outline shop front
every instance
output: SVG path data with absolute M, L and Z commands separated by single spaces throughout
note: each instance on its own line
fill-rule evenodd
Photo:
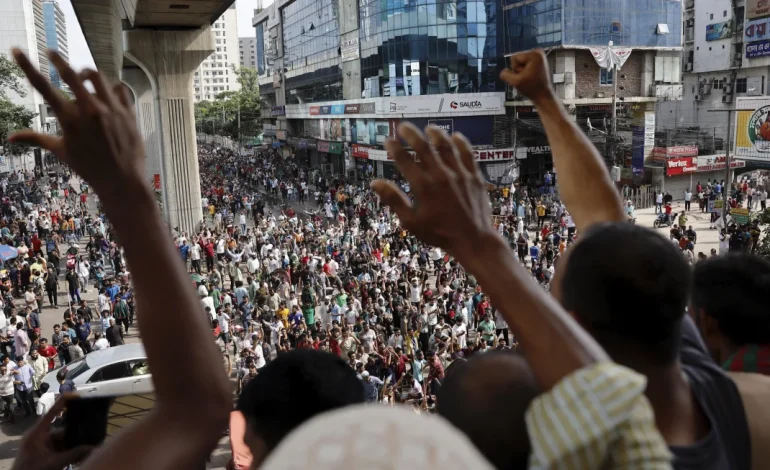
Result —
M 726 155 L 710 155 L 706 156 L 670 158 L 666 159 L 664 164 L 665 176 L 662 181 L 655 182 L 662 190 L 671 194 L 674 200 L 683 200 L 685 191 L 689 189 L 693 193 L 698 183 L 704 184 L 715 179 L 721 181 L 725 179 Z M 732 160 L 730 166 L 732 170 L 746 167 L 746 162 L 742 160 Z
M 345 167 L 343 151 L 343 146 L 341 142 L 332 142 L 319 140 L 317 143 L 317 165 L 312 166 L 315 168 L 320 168 L 324 173 L 339 174 L 343 174 L 345 170 Z

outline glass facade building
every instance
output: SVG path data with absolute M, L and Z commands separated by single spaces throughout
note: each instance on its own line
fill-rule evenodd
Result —
M 256 63 L 258 75 L 263 75 L 266 73 L 265 52 L 265 23 L 261 23 L 256 26 Z
M 47 48 L 58 52 L 67 60 L 68 56 L 66 30 L 66 22 L 62 11 L 56 3 L 51 1 L 46 1 L 41 3 L 43 20 L 45 32 L 45 42 Z M 48 70 L 49 77 L 53 85 L 57 88 L 62 88 L 62 82 L 59 74 L 55 67 L 51 64 Z
M 682 21 L 682 2 L 678 0 L 540 0 L 536 1 L 504 0 L 504 7 L 507 24 L 505 50 L 508 54 L 537 47 L 570 46 L 574 45 L 591 46 L 605 46 L 611 41 L 617 46 L 640 47 L 681 47 Z M 659 25 L 666 25 L 666 33 L 660 29 Z
M 286 70 L 285 86 L 287 90 L 286 99 L 289 104 L 294 103 L 338 100 L 342 99 L 342 81 L 340 49 L 340 41 L 337 0 L 297 0 L 280 10 L 283 28 L 284 66 Z
M 396 96 L 447 93 L 467 93 L 505 90 L 497 77 L 502 63 L 503 17 L 500 13 L 500 4 L 494 1 L 420 0 L 360 0 L 360 23 L 361 71 L 365 89 L 374 88 L 372 96 Z

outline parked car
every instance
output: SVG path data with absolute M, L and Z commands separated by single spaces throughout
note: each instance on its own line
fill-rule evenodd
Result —
M 93 396 L 139 394 L 152 393 L 154 389 L 151 376 L 147 364 L 147 357 L 142 344 L 128 344 L 92 352 L 81 359 L 65 366 L 67 380 L 73 381 L 79 394 L 83 396 Z M 55 377 L 61 368 L 50 372 L 44 378 L 44 382 L 49 384 L 51 390 L 57 393 L 60 385 Z

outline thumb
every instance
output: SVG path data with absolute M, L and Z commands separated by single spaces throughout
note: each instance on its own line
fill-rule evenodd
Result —
M 13 143 L 23 143 L 31 146 L 43 148 L 57 154 L 57 156 L 60 156 L 63 149 L 63 142 L 62 138 L 50 135 L 40 133 L 30 130 L 24 130 L 15 133 L 9 137 L 9 141 Z

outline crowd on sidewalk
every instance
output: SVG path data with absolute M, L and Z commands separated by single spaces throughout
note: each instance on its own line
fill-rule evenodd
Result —
M 55 450 L 48 426 L 66 406 L 66 398 L 54 404 L 23 442 L 14 468 L 59 468 L 85 457 L 80 468 L 200 468 L 221 436 L 233 411 L 231 379 L 237 378 L 237 410 L 245 418 L 245 432 L 234 437 L 246 444 L 254 467 L 268 470 L 390 468 L 397 467 L 499 469 L 527 468 L 760 469 L 770 460 L 767 399 L 770 388 L 770 308 L 767 297 L 770 263 L 745 252 L 712 257 L 689 266 L 678 248 L 652 230 L 633 224 L 600 156 L 551 92 L 546 56 L 540 51 L 516 54 L 500 77 L 533 101 L 547 134 L 559 177 L 557 190 L 535 195 L 533 221 L 532 198 L 520 189 L 491 198 L 465 138 L 401 123 L 398 136 L 420 157 L 418 163 L 398 140 L 386 144 L 404 179 L 397 181 L 376 180 L 366 187 L 334 176 L 310 174 L 276 154 L 241 155 L 211 147 L 201 147 L 201 177 L 206 213 L 200 228 L 170 238 L 145 177 L 144 150 L 130 101 L 119 85 L 110 89 L 96 71 L 75 74 L 57 53 L 50 57 L 77 100 L 63 100 L 18 50 L 15 59 L 61 120 L 64 138 L 21 132 L 12 139 L 53 150 L 102 197 L 105 239 L 118 238 L 123 247 L 111 245 L 107 256 L 116 274 L 96 308 L 132 322 L 124 294 L 137 299 L 136 318 L 155 384 L 154 411 L 96 449 Z M 15 350 L 0 372 L 16 386 L 34 387 L 34 370 L 28 373 L 26 355 L 54 359 L 52 351 Z M 93 321 L 86 310 L 68 311 L 77 326 Z M 30 414 L 35 396 L 18 392 L 19 406 Z M 83 81 L 94 83 L 97 94 L 88 94 Z M 35 328 L 19 326 L 28 337 Z

